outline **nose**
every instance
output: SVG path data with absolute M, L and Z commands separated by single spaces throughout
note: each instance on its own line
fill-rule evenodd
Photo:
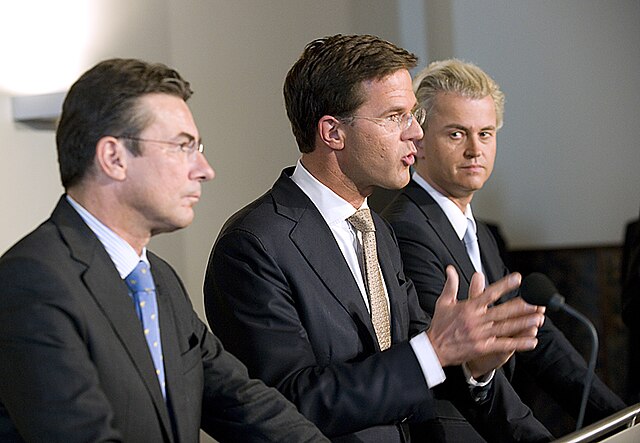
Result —
M 192 170 L 193 178 L 199 181 L 207 181 L 212 180 L 215 176 L 215 172 L 207 160 L 203 153 L 197 151 L 194 166 Z
M 473 158 L 478 157 L 482 154 L 482 150 L 481 143 L 476 137 L 469 137 L 465 149 L 465 156 L 468 158 Z
M 414 117 L 411 122 L 410 126 L 403 132 L 403 140 L 410 140 L 414 141 L 419 140 L 423 138 L 424 134 L 422 127 L 418 123 Z

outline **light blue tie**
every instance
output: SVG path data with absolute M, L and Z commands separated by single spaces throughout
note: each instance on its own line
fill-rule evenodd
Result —
M 476 271 L 482 273 L 482 268 L 481 259 L 477 236 L 476 231 L 475 223 L 471 219 L 467 218 L 468 225 L 463 240 L 469 256 L 471 260 Z
M 155 286 L 152 276 L 147 264 L 143 261 L 140 261 L 134 270 L 126 277 L 125 281 L 131 292 L 137 314 L 142 324 L 146 340 L 152 357 L 156 372 L 163 396 L 166 398 L 165 378 L 163 361 L 162 346 L 160 337 L 158 313 Z

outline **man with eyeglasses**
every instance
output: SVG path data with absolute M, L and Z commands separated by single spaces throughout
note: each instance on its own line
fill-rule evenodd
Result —
M 194 217 L 193 208 L 201 196 L 201 183 L 213 178 L 214 172 L 203 155 L 199 133 L 186 101 L 191 95 L 190 85 L 169 67 L 128 59 L 113 59 L 99 63 L 80 77 L 67 94 L 56 135 L 60 172 L 65 192 L 48 220 L 11 248 L 0 261 L 0 442 L 199 442 L 199 428 L 220 441 L 271 442 L 323 442 L 328 440 L 277 391 L 248 376 L 246 368 L 220 345 L 194 311 L 182 283 L 170 265 L 145 248 L 152 235 L 187 227 Z
M 529 350 L 536 346 L 535 335 L 543 317 L 537 308 L 516 300 L 488 310 L 489 305 L 519 284 L 519 275 L 512 275 L 482 291 L 477 283 L 470 291 L 470 301 L 456 302 L 457 276 L 452 267 L 433 319 L 426 316 L 420 308 L 412 283 L 405 278 L 395 237 L 383 220 L 368 209 L 367 198 L 377 186 L 396 190 L 407 184 L 416 149 L 414 143 L 422 137 L 423 110 L 417 108 L 408 70 L 416 65 L 416 56 L 372 35 L 338 35 L 312 41 L 286 76 L 284 91 L 286 108 L 301 155 L 295 167 L 285 169 L 270 191 L 228 219 L 214 245 L 205 276 L 205 304 L 209 323 L 226 347 L 247 365 L 251 374 L 280 390 L 334 442 L 365 442 L 438 441 L 440 430 L 432 424 L 435 396 L 443 396 L 454 402 L 488 439 L 495 441 L 546 441 L 551 437 L 514 394 L 500 373 L 493 372 L 517 350 Z

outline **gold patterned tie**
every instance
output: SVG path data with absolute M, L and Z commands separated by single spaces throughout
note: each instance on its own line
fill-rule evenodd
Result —
M 362 239 L 364 256 L 366 280 L 371 312 L 372 321 L 381 351 L 389 348 L 391 343 L 390 322 L 388 303 L 385 293 L 377 255 L 375 229 L 374 223 L 368 208 L 364 208 L 359 210 L 347 219 L 356 229 L 362 233 Z

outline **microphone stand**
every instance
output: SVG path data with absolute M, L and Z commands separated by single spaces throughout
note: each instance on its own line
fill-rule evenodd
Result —
M 592 346 L 588 366 L 588 371 L 586 376 L 578 418 L 577 420 L 576 431 L 581 429 L 583 424 L 588 398 L 593 380 L 598 351 L 598 337 L 596 329 L 590 320 L 585 316 L 567 304 L 562 304 L 561 309 L 578 319 L 587 326 L 592 337 Z

